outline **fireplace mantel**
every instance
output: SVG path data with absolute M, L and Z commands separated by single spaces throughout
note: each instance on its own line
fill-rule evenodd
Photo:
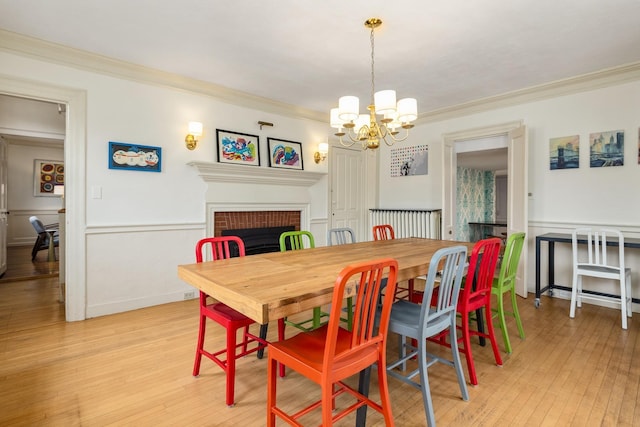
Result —
M 314 184 L 327 174 L 324 172 L 312 172 L 289 169 L 261 167 L 208 162 L 189 162 L 188 165 L 195 167 L 198 171 L 200 177 L 206 182 L 238 183 L 255 184 L 287 185 L 308 187 Z

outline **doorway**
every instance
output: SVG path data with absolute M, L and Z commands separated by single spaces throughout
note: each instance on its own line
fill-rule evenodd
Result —
M 527 232 L 528 224 L 528 189 L 527 180 L 528 176 L 526 127 L 520 122 L 512 122 L 504 124 L 443 135 L 443 225 L 442 229 L 444 238 L 449 239 L 454 239 L 457 222 L 456 208 L 457 200 L 456 190 L 457 186 L 457 161 L 456 142 L 486 139 L 498 135 L 507 135 L 507 233 L 511 234 L 515 232 Z M 516 291 L 520 296 L 527 297 L 528 289 L 525 279 L 527 275 L 527 244 L 523 249 L 516 279 Z
M 65 188 L 66 226 L 65 234 L 67 247 L 65 269 L 66 294 L 65 303 L 65 315 L 67 321 L 85 320 L 86 316 L 86 289 L 85 285 L 86 269 L 86 241 L 85 237 L 86 217 L 85 213 L 86 163 L 86 132 L 87 113 L 86 109 L 87 95 L 85 90 L 71 89 L 40 82 L 19 79 L 14 77 L 0 76 L 0 94 L 66 105 L 66 134 L 64 140 Z

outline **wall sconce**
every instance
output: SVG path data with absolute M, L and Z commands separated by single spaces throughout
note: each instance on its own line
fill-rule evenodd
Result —
M 188 127 L 188 133 L 185 138 L 186 147 L 190 150 L 194 150 L 197 145 L 198 139 L 202 134 L 203 126 L 201 122 L 189 122 Z
M 318 145 L 318 149 L 319 150 L 314 153 L 314 160 L 316 164 L 320 163 L 320 162 L 325 160 L 328 152 L 328 143 L 319 143 Z

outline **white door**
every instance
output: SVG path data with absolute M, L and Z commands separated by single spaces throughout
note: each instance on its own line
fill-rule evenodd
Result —
M 349 227 L 355 231 L 357 241 L 365 241 L 362 228 L 365 223 L 365 191 L 363 191 L 363 183 L 364 157 L 361 149 L 351 149 L 339 146 L 332 146 L 330 150 L 330 190 L 331 215 L 330 228 Z
M 7 269 L 7 238 L 8 227 L 7 192 L 7 145 L 4 140 L 0 139 L 0 275 L 4 274 Z
M 526 154 L 528 150 L 527 146 L 526 129 L 525 125 L 509 131 L 508 154 L 508 189 L 507 226 L 509 235 L 515 232 L 528 232 L 528 168 Z M 527 298 L 527 289 L 526 282 L 527 272 L 528 246 L 525 242 L 523 248 L 517 273 L 516 284 L 516 293 L 523 297 Z
M 526 127 L 517 122 L 497 126 L 444 135 L 443 144 L 443 193 L 442 232 L 445 239 L 454 239 L 456 223 L 456 174 L 457 166 L 455 148 L 456 141 L 487 137 L 508 134 L 508 193 L 507 226 L 509 234 L 520 231 L 527 232 L 528 222 L 528 171 L 526 155 L 527 149 Z M 527 296 L 526 276 L 527 270 L 527 244 L 525 243 L 521 257 L 518 273 L 516 287 L 517 294 L 523 297 Z

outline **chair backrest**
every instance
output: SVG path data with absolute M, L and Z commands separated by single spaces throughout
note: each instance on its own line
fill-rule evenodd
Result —
M 514 283 L 515 283 L 518 266 L 525 240 L 525 232 L 520 232 L 518 233 L 512 233 L 507 239 L 498 277 L 498 286 L 503 287 L 508 287 Z
M 46 236 L 46 230 L 44 225 L 41 221 L 37 216 L 32 216 L 28 219 L 38 234 L 44 233 Z
M 315 246 L 314 238 L 311 232 L 307 231 L 289 231 L 281 234 L 279 238 L 280 251 L 283 252 L 289 250 L 296 250 L 308 248 L 314 248 Z
M 206 249 L 209 248 L 209 253 L 212 261 L 231 258 L 233 254 L 238 253 L 238 256 L 245 256 L 245 248 L 244 243 L 240 237 L 234 236 L 222 236 L 220 237 L 211 237 L 202 239 L 197 242 L 195 248 L 196 262 L 200 263 L 204 261 Z M 204 291 L 200 291 L 200 305 L 205 307 L 207 295 Z
M 386 240 L 395 239 L 395 235 L 393 227 L 389 224 L 384 224 L 380 225 L 376 225 L 372 227 L 372 231 L 374 240 Z
M 477 241 L 472 250 L 465 283 L 460 295 L 459 304 L 463 309 L 465 305 L 482 301 L 483 304 L 490 305 L 491 290 L 502 243 L 501 239 L 497 238 L 490 238 Z
M 335 245 L 339 245 L 352 243 L 356 243 L 355 235 L 354 231 L 350 228 L 346 227 L 340 228 L 333 228 L 328 230 L 327 235 L 327 246 L 333 246 L 335 241 Z
M 439 249 L 432 257 L 429 264 L 429 269 L 427 274 L 419 323 L 422 327 L 422 335 L 426 338 L 432 335 L 428 330 L 432 327 L 438 327 L 437 323 L 451 321 L 448 317 L 454 315 L 458 301 L 466 264 L 467 250 L 466 246 L 456 246 L 447 248 Z M 437 300 L 432 297 L 436 282 L 438 284 Z M 439 328 L 436 333 L 443 329 Z
M 391 307 L 394 301 L 398 267 L 397 261 L 391 258 L 386 258 L 347 265 L 339 274 L 335 283 L 325 345 L 324 366 L 329 367 L 348 358 L 353 360 L 360 354 L 366 354 L 370 357 L 372 353 L 366 351 L 371 347 L 377 347 L 375 354 L 376 360 L 379 352 L 384 356 Z M 350 341 L 346 347 L 343 342 L 338 353 L 337 339 L 340 326 L 343 300 L 351 296 L 355 297 L 353 325 L 349 337 Z M 386 282 L 386 289 L 381 308 L 378 305 L 378 298 Z M 376 313 L 379 307 L 381 317 L 377 318 Z
M 597 267 L 607 266 L 605 267 L 620 269 L 623 273 L 625 269 L 624 258 L 624 237 L 620 230 L 608 228 L 603 228 L 598 230 L 588 227 L 581 227 L 573 230 L 572 237 L 573 264 L 575 269 L 578 264 L 586 264 Z M 609 257 L 607 257 L 607 242 L 616 241 L 618 248 L 618 258 L 617 262 Z M 587 242 L 587 249 L 586 253 L 581 253 L 578 249 L 578 241 L 586 238 Z

